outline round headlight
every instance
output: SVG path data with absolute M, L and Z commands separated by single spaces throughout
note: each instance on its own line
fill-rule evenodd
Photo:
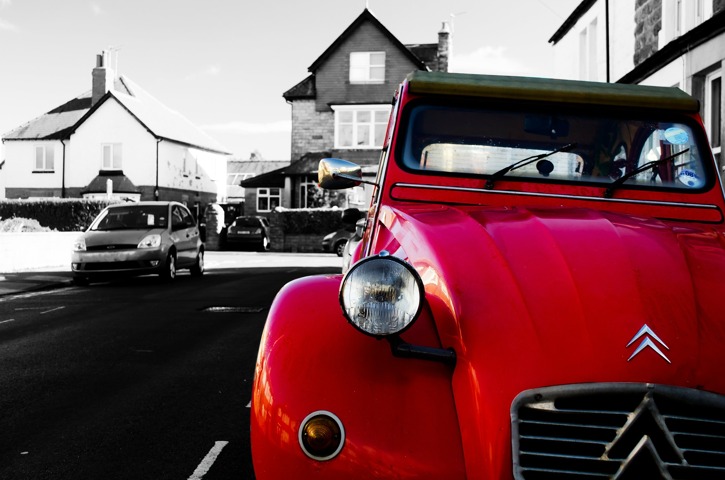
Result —
M 418 316 L 421 310 L 424 291 L 422 280 L 410 264 L 398 258 L 391 256 L 383 251 L 379 256 L 370 257 L 357 262 L 348 272 L 342 282 L 340 293 L 340 302 L 344 313 L 349 322 L 364 333 L 375 336 L 393 335 L 401 332 L 410 326 Z

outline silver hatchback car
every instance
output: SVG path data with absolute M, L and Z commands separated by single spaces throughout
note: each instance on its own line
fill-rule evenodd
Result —
M 88 284 L 91 280 L 113 276 L 128 275 L 158 274 L 164 280 L 174 280 L 179 269 L 189 269 L 192 275 L 201 276 L 204 271 L 204 248 L 197 223 L 187 208 L 179 202 L 154 202 L 153 201 L 112 205 L 103 210 L 75 243 L 71 261 L 75 284 Z

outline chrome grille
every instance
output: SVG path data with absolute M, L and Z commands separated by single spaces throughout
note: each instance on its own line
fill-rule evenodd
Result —
M 647 384 L 616 384 L 612 383 L 563 386 L 527 391 L 519 395 L 512 406 L 512 429 L 514 473 L 517 480 L 611 479 L 616 480 L 643 479 L 705 480 L 725 478 L 725 397 L 698 390 Z

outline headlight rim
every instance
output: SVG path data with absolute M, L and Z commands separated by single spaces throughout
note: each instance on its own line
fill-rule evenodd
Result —
M 376 255 L 369 256 L 361 259 L 351 266 L 342 279 L 338 295 L 338 299 L 343 315 L 348 323 L 353 326 L 356 330 L 368 336 L 379 339 L 389 337 L 394 337 L 400 335 L 412 327 L 420 316 L 423 310 L 425 301 L 425 288 L 421 277 L 412 264 L 383 250 Z M 350 317 L 345 306 L 343 295 L 346 283 L 350 275 L 364 264 L 373 261 L 392 261 L 397 263 L 409 271 L 415 281 L 419 295 L 419 300 L 417 308 L 410 322 L 404 327 L 396 332 L 384 334 L 374 333 L 365 330 L 356 324 Z

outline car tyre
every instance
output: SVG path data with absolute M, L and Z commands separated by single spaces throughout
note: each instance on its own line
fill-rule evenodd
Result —
M 166 261 L 162 267 L 159 276 L 165 281 L 173 281 L 176 277 L 177 272 L 176 261 L 176 257 L 173 252 L 169 252 Z
M 192 276 L 199 277 L 203 275 L 204 271 L 204 251 L 200 250 L 197 255 L 195 263 L 190 270 Z

